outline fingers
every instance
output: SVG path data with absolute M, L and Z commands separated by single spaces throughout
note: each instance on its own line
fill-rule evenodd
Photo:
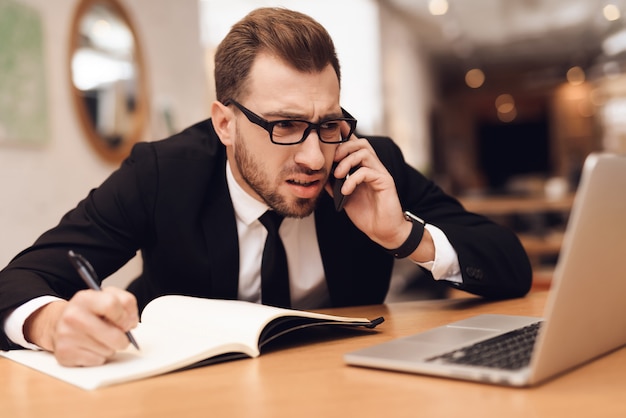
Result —
M 368 140 L 354 137 L 348 141 L 342 143 L 336 148 L 334 160 L 338 163 L 332 175 L 338 178 L 345 178 L 346 174 L 351 173 L 341 188 L 341 193 L 346 196 L 343 208 L 354 225 L 376 242 L 382 245 L 390 242 L 397 234 L 398 229 L 404 226 L 406 222 L 402 214 L 402 206 L 399 200 L 394 179 L 381 161 Z M 358 167 L 356 171 L 350 172 L 354 167 Z
M 54 354 L 60 364 L 67 366 L 90 366 L 103 364 L 119 350 L 126 348 L 129 342 L 125 332 L 136 326 L 138 319 L 136 302 L 133 295 L 120 289 L 107 288 L 103 291 L 97 291 L 89 290 L 78 292 L 68 303 L 56 325 L 54 336 Z
M 380 161 L 376 153 L 367 140 L 357 138 L 353 135 L 352 139 L 339 145 L 336 150 L 334 159 L 337 163 L 335 170 L 331 174 L 338 178 L 344 178 L 350 175 L 342 187 L 342 193 L 346 195 L 351 194 L 360 183 L 368 183 L 373 186 L 388 187 L 393 181 L 388 171 Z
M 136 326 L 139 320 L 137 304 L 134 295 L 127 291 L 114 287 L 105 287 L 101 293 L 113 296 L 109 301 L 113 304 L 111 305 L 104 304 L 101 308 L 101 315 L 109 321 L 125 331 L 128 331 Z
M 371 147 L 368 141 L 358 138 L 353 134 L 352 137 L 347 141 L 342 143 L 336 148 L 334 161 L 338 162 L 340 164 L 351 154 L 363 148 L 371 148 Z

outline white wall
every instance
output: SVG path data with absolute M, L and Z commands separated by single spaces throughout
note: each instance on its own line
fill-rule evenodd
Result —
M 401 148 L 408 163 L 427 174 L 431 164 L 430 135 L 430 119 L 434 98 L 432 74 L 428 66 L 428 58 L 419 38 L 415 37 L 412 26 L 413 22 L 401 16 L 381 0 L 380 7 L 381 27 L 384 29 L 381 34 L 383 73 L 384 81 L 383 86 L 387 135 L 391 136 Z
M 55 225 L 63 214 L 85 196 L 89 190 L 102 182 L 117 167 L 100 159 L 91 148 L 81 130 L 71 100 L 68 70 L 68 56 L 69 32 L 77 0 L 17 0 L 39 11 L 43 26 L 50 137 L 43 148 L 0 147 L 0 267 L 4 266 L 19 251 L 29 245 L 45 230 Z M 200 41 L 197 0 L 120 0 L 134 22 L 142 48 L 148 75 L 148 89 L 153 110 L 150 127 L 145 136 L 146 140 L 157 139 L 164 135 L 157 114 L 162 103 L 168 103 L 171 107 L 177 128 L 183 128 L 208 116 L 207 91 L 213 87 L 208 86 L 204 72 L 203 53 Z M 119 274 L 124 282 L 140 269 L 136 260 Z

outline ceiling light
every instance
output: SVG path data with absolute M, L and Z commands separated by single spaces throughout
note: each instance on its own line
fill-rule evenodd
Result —
M 512 122 L 517 116 L 517 111 L 513 97 L 509 94 L 501 94 L 496 98 L 495 102 L 495 106 L 497 110 L 497 116 L 500 121 L 506 123 Z
M 444 15 L 448 12 L 449 5 L 447 0 L 430 0 L 428 5 L 429 11 L 434 16 Z
M 578 66 L 574 66 L 569 69 L 566 74 L 566 77 L 569 83 L 573 85 L 578 85 L 582 84 L 585 80 L 585 74 L 584 70 L 580 67 Z
M 612 4 L 607 4 L 603 9 L 603 14 L 606 20 L 611 21 L 615 21 L 619 19 L 621 15 L 621 13 L 619 9 L 616 5 Z
M 622 29 L 606 38 L 602 43 L 602 47 L 605 54 L 609 56 L 613 56 L 618 54 L 626 50 L 626 30 Z
M 482 86 L 485 80 L 485 76 L 482 70 L 477 68 L 473 68 L 468 71 L 465 76 L 465 81 L 467 85 L 471 88 L 478 88 Z
M 495 106 L 499 113 L 503 113 L 504 114 L 512 112 L 515 108 L 515 102 L 513 98 L 510 94 L 501 94 L 496 98 L 495 102 Z

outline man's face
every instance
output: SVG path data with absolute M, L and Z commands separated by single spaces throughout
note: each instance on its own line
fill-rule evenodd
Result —
M 228 148 L 228 155 L 235 178 L 247 192 L 285 216 L 302 217 L 311 214 L 328 178 L 337 144 L 327 144 L 320 142 L 314 129 L 304 142 L 294 145 L 279 145 L 271 143 L 268 132 L 251 122 L 240 112 L 235 112 L 235 130 L 231 144 Z M 278 59 L 262 53 L 256 59 L 252 68 L 246 96 L 239 99 L 240 103 L 266 120 L 297 119 L 318 122 L 323 119 L 342 116 L 339 100 L 339 83 L 336 75 L 330 64 L 321 73 L 303 73 L 291 68 Z

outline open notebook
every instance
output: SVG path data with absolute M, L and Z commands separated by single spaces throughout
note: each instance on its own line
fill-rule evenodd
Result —
M 387 342 L 346 354 L 345 360 L 347 364 L 515 386 L 530 386 L 567 371 L 626 344 L 626 156 L 603 154 L 590 154 L 585 163 L 580 183 L 573 205 L 543 318 L 500 315 L 479 315 L 421 333 Z M 529 347 L 526 353 L 523 349 L 525 345 Z

